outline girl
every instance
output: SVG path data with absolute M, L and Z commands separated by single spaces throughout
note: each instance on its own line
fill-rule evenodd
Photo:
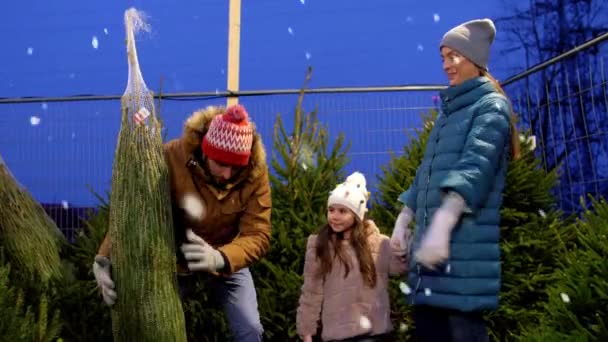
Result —
M 368 195 L 365 178 L 361 173 L 355 172 L 350 176 L 331 193 L 328 200 L 327 224 L 322 227 L 317 235 L 311 235 L 308 240 L 304 268 L 304 282 L 297 312 L 297 331 L 304 341 L 309 342 L 317 332 L 319 317 L 321 322 L 323 341 L 385 341 L 392 330 L 388 289 L 388 274 L 394 275 L 406 273 L 406 260 L 395 251 L 391 250 L 389 238 L 381 234 L 373 221 L 365 218 Z
M 415 306 L 414 313 L 415 335 L 418 341 L 489 341 L 482 311 L 497 309 L 501 280 L 500 255 L 500 210 L 507 166 L 510 158 L 517 158 L 519 154 L 519 138 L 512 121 L 510 104 L 500 86 L 488 72 L 489 50 L 496 33 L 493 22 L 487 18 L 467 22 L 452 29 L 444 35 L 440 47 L 443 68 L 449 81 L 449 87 L 441 93 L 441 109 L 429 138 L 424 156 L 412 186 L 400 196 L 400 201 L 405 205 L 396 222 L 391 244 L 398 246 L 404 244 L 408 225 L 415 216 L 416 226 L 412 247 L 414 255 L 408 279 L 411 290 L 408 298 Z

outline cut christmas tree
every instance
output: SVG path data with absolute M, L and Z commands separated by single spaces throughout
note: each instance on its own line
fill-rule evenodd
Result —
M 125 12 L 129 74 L 127 88 L 121 100 L 122 108 L 121 126 L 114 160 L 110 204 L 109 232 L 112 245 L 111 251 L 112 273 L 118 295 L 116 303 L 112 308 L 112 321 L 114 341 L 186 341 L 184 315 L 177 289 L 175 248 L 168 171 L 164 156 L 160 122 L 156 115 L 152 95 L 146 86 L 140 71 L 135 47 L 134 32 L 147 27 L 140 12 L 132 8 Z
M 45 285 L 50 279 L 61 277 L 61 270 L 60 249 L 66 241 L 64 236 L 41 206 L 22 185 L 17 182 L 0 155 L 0 244 L 4 249 L 6 257 L 12 266 L 14 279 L 27 282 L 40 282 Z

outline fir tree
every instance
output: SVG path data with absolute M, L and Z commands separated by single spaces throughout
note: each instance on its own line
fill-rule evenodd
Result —
M 521 158 L 510 162 L 506 180 L 501 215 L 501 243 L 502 279 L 499 309 L 487 315 L 491 336 L 497 340 L 517 340 L 522 330 L 527 326 L 537 326 L 544 316 L 542 307 L 547 298 L 545 289 L 556 280 L 554 271 L 573 244 L 575 233 L 572 219 L 556 208 L 556 198 L 552 195 L 558 179 L 556 170 L 545 170 L 529 145 L 526 143 L 521 146 L 523 150 Z
M 603 199 L 599 201 L 593 200 L 592 209 L 586 209 L 581 220 L 577 221 L 576 242 L 576 247 L 569 250 L 565 256 L 559 259 L 559 268 L 555 270 L 553 277 L 555 281 L 550 285 L 547 293 L 548 299 L 545 305 L 540 328 L 532 326 L 526 329 L 525 337 L 520 339 L 526 341 L 608 341 L 608 265 L 605 261 L 608 257 L 608 203 Z
M 89 212 L 86 218 L 82 218 L 86 227 L 79 231 L 75 242 L 69 246 L 64 256 L 63 277 L 52 297 L 51 302 L 61 308 L 61 316 L 64 323 L 62 333 L 62 337 L 67 341 L 103 341 L 112 340 L 112 327 L 109 307 L 104 304 L 92 271 L 92 266 L 94 258 L 108 229 L 109 211 L 109 203 L 100 195 L 93 193 L 99 201 L 97 208 Z
M 280 115 L 276 119 L 273 143 L 272 170 L 270 178 L 273 192 L 272 223 L 272 242 L 270 251 L 262 261 L 254 266 L 254 272 L 260 310 L 267 340 L 288 341 L 297 340 L 295 326 L 296 310 L 302 284 L 302 275 L 306 244 L 309 235 L 316 232 L 326 220 L 327 200 L 329 193 L 345 176 L 342 171 L 347 161 L 347 152 L 348 146 L 344 146 L 344 139 L 342 135 L 336 138 L 331 147 L 327 129 L 318 121 L 316 109 L 306 114 L 303 109 L 304 91 L 311 77 L 311 72 L 309 68 L 304 86 L 301 90 L 295 110 L 293 128 L 289 131 L 284 125 Z
M 10 285 L 10 266 L 4 259 L 2 250 L 0 248 L 0 336 L 3 341 L 10 341 L 41 342 L 54 341 L 58 338 L 61 328 L 61 321 L 57 310 L 50 311 L 47 296 L 44 292 L 35 301 L 36 305 L 30 305 L 26 293 L 23 289 Z M 49 311 L 53 314 L 49 317 Z
M 409 143 L 405 145 L 402 156 L 393 155 L 387 165 L 381 167 L 383 173 L 378 178 L 378 190 L 374 197 L 373 207 L 371 211 L 371 216 L 383 233 L 390 235 L 397 217 L 403 205 L 398 200 L 399 195 L 408 189 L 414 180 L 418 166 L 422 159 L 427 141 L 437 112 L 433 111 L 423 116 L 423 127 L 415 130 L 415 134 L 409 137 Z M 395 334 L 396 341 L 407 341 L 410 336 L 410 328 L 412 324 L 410 313 L 410 308 L 405 302 L 404 295 L 401 289 L 405 281 L 405 277 L 401 279 L 391 278 L 390 283 L 390 297 L 392 309 L 391 318 L 396 329 Z

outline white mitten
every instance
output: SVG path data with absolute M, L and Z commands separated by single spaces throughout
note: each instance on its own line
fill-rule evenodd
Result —
M 110 274 L 110 270 L 111 264 L 110 259 L 104 256 L 97 255 L 93 264 L 93 271 L 97 284 L 100 289 L 102 293 L 103 300 L 107 305 L 112 306 L 115 302 L 117 296 L 113 286 L 115 286 Z
M 212 247 L 190 229 L 187 229 L 186 236 L 190 243 L 185 243 L 181 245 L 181 250 L 184 254 L 185 259 L 188 261 L 188 268 L 192 271 L 200 271 L 215 272 L 222 269 L 225 265 L 223 257 L 220 252 Z
M 419 263 L 430 269 L 435 269 L 435 266 L 448 260 L 450 251 L 449 248 L 451 233 L 458 222 L 466 204 L 461 196 L 451 191 L 444 200 L 442 205 L 435 213 L 419 248 L 415 254 L 415 260 Z
M 414 213 L 408 206 L 404 206 L 399 215 L 395 223 L 393 231 L 391 237 L 391 245 L 398 254 L 403 255 L 407 254 L 411 238 L 411 233 L 409 229 L 409 225 L 413 219 Z

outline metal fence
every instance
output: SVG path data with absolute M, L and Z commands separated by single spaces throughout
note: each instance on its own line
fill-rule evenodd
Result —
M 588 196 L 597 197 L 608 195 L 608 95 L 606 71 L 606 56 L 608 52 L 608 32 L 561 55 L 540 64 L 531 69 L 504 82 L 505 90 L 510 96 L 523 128 L 529 129 L 536 139 L 537 151 L 547 169 L 557 168 L 560 176 L 558 185 L 555 190 L 561 209 L 567 212 L 578 212 L 581 208 L 581 200 Z M 584 53 L 588 48 L 593 48 L 594 53 Z
M 120 102 L 117 96 L 0 99 L 0 153 L 15 176 L 47 209 L 71 240 L 81 224 L 78 218 L 86 209 L 98 205 L 94 192 L 105 196 L 110 188 L 112 163 L 120 124 Z M 505 87 L 519 116 L 521 129 L 529 129 L 537 139 L 537 151 L 547 168 L 560 167 L 560 184 L 556 190 L 562 208 L 567 211 L 575 210 L 581 194 L 606 195 L 608 188 L 608 162 L 606 134 L 608 100 L 604 56 L 600 55 L 592 61 L 583 61 L 577 51 L 572 51 L 504 82 Z M 373 193 L 377 177 L 393 153 L 400 154 L 408 140 L 407 133 L 421 126 L 422 115 L 435 108 L 437 93 L 444 85 L 367 88 L 313 89 L 305 96 L 304 106 L 307 111 L 317 107 L 319 120 L 326 125 L 332 137 L 342 132 L 351 144 L 347 172 L 358 170 L 366 174 Z M 292 125 L 298 90 L 239 92 L 240 100 L 248 109 L 271 155 L 273 127 L 277 116 L 281 116 L 288 128 Z M 181 135 L 184 120 L 195 110 L 212 104 L 224 105 L 226 93 L 167 94 L 163 96 L 160 112 L 166 127 L 167 140 Z M 593 43 L 600 44 L 604 38 Z

